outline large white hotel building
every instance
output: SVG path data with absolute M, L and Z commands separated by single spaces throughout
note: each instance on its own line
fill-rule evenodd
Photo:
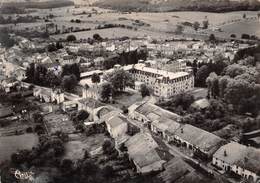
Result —
M 147 67 L 146 64 L 141 63 L 133 65 L 124 67 L 124 69 L 129 71 L 132 75 L 137 84 L 135 86 L 137 90 L 138 90 L 141 84 L 145 84 L 149 87 L 153 89 L 154 95 L 165 98 L 168 98 L 176 94 L 177 94 L 188 91 L 194 88 L 194 76 L 192 72 L 171 72 L 163 70 Z

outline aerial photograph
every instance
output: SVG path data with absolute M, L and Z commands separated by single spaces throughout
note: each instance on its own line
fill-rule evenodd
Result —
M 260 0 L 0 0 L 0 183 L 260 183 Z

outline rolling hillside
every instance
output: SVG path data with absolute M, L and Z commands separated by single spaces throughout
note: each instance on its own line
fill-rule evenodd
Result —
M 2 7 L 16 7 L 23 8 L 21 7 L 28 8 L 37 8 L 41 9 L 50 8 L 56 8 L 60 7 L 69 6 L 73 5 L 75 3 L 71 0 L 6 0 L 2 1 Z
M 260 2 L 257 0 L 246 0 L 242 1 L 236 0 L 99 0 L 96 4 L 97 6 L 114 9 L 124 11 L 156 11 L 160 12 L 165 11 L 179 11 L 186 10 L 201 11 L 218 12 L 222 12 L 242 10 L 260 10 Z

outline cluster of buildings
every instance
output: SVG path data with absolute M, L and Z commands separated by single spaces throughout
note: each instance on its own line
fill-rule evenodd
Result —
M 112 111 L 104 115 L 101 120 L 106 124 L 109 134 L 115 141 L 119 151 L 122 144 L 126 147 L 130 160 L 132 160 L 136 167 L 137 172 L 142 173 L 147 173 L 153 171 L 165 170 L 170 171 L 168 168 L 176 164 L 183 164 L 187 166 L 185 162 L 177 158 L 172 162 L 170 163 L 165 160 L 163 156 L 163 152 L 157 142 L 154 140 L 153 135 L 156 135 L 169 144 L 172 143 L 193 152 L 193 156 L 206 160 L 206 159 L 212 161 L 212 165 L 226 172 L 231 172 L 254 182 L 259 182 L 260 180 L 259 168 L 260 156 L 260 150 L 252 147 L 249 147 L 233 142 L 228 143 L 223 139 L 213 134 L 188 124 L 184 124 L 180 123 L 181 116 L 178 115 L 165 110 L 153 104 L 141 102 L 142 103 L 136 103 L 129 107 L 129 112 L 127 116 L 117 111 Z M 132 125 L 139 129 L 133 136 L 128 134 Z M 164 172 L 159 176 L 165 178 Z
M 186 66 L 186 62 L 194 62 L 194 54 L 198 61 L 208 61 L 215 55 L 223 53 L 225 58 L 232 59 L 237 50 L 248 45 L 243 45 L 232 43 L 222 43 L 219 45 L 213 45 L 202 42 L 191 41 L 178 41 L 166 43 L 152 43 L 148 38 L 144 40 L 110 41 L 98 43 L 91 45 L 87 43 L 82 44 L 72 43 L 68 43 L 62 48 L 58 50 L 54 54 L 47 51 L 43 53 L 35 53 L 31 55 L 26 55 L 21 51 L 25 48 L 35 49 L 35 46 L 28 40 L 20 40 L 19 45 L 7 50 L 0 50 L 0 85 L 7 93 L 16 85 L 23 85 L 29 89 L 30 84 L 22 82 L 26 75 L 26 69 L 31 63 L 40 64 L 46 67 L 48 71 L 53 71 L 57 76 L 61 73 L 63 65 L 77 63 L 81 68 L 88 69 L 80 74 L 81 81 L 79 83 L 82 87 L 82 92 L 81 96 L 65 92 L 59 89 L 47 88 L 35 86 L 33 90 L 34 97 L 45 103 L 53 103 L 58 104 L 61 109 L 66 112 L 73 110 L 85 110 L 90 114 L 89 118 L 95 123 L 101 124 L 105 124 L 107 131 L 114 140 L 116 148 L 121 154 L 123 145 L 126 149 L 130 159 L 134 164 L 138 173 L 146 173 L 157 171 L 165 170 L 169 173 L 177 172 L 176 167 L 180 166 L 185 167 L 179 171 L 184 172 L 188 169 L 189 173 L 183 173 L 187 177 L 195 175 L 195 170 L 182 160 L 175 157 L 172 161 L 167 161 L 164 149 L 162 149 L 159 143 L 152 137 L 155 135 L 162 141 L 168 144 L 173 144 L 181 147 L 191 152 L 195 156 L 206 161 L 212 161 L 212 165 L 225 171 L 233 173 L 255 182 L 260 182 L 260 171 L 259 167 L 260 159 L 260 150 L 232 142 L 228 143 L 223 139 L 214 134 L 188 124 L 181 123 L 181 116 L 163 109 L 155 105 L 148 102 L 135 103 L 128 108 L 128 113 L 124 115 L 121 110 L 103 103 L 99 101 L 101 87 L 104 82 L 103 76 L 107 73 L 122 69 L 130 73 L 135 82 L 135 89 L 139 91 L 142 84 L 144 84 L 151 88 L 156 96 L 163 98 L 169 98 L 177 94 L 189 91 L 194 88 L 194 75 L 191 68 Z M 139 60 L 139 63 L 125 66 L 115 65 L 112 69 L 104 71 L 102 67 L 107 60 L 101 56 L 103 51 L 111 53 L 119 53 L 125 51 L 132 51 L 140 48 L 147 50 L 149 57 L 147 61 Z M 91 78 L 93 74 L 98 74 L 101 78 L 100 83 L 92 83 Z M 87 57 L 77 55 L 78 52 L 84 53 L 89 52 L 97 52 L 99 56 L 91 55 Z M 163 172 L 159 177 L 170 182 L 176 179 L 170 178 Z M 206 106 L 210 104 L 201 101 Z M 177 55 L 177 53 L 178 58 L 170 58 Z
M 113 72 L 117 70 L 122 69 L 130 73 L 135 82 L 135 88 L 138 92 L 142 84 L 144 84 L 151 88 L 156 96 L 164 98 L 169 98 L 174 95 L 194 89 L 194 76 L 191 70 L 185 72 L 183 71 L 172 72 L 154 68 L 150 67 L 148 63 L 141 63 L 144 61 L 140 61 L 140 63 L 132 65 L 125 66 L 115 65 L 114 68 L 104 72 L 99 70 L 92 71 L 83 73 L 81 77 L 85 79 L 81 81 L 81 85 L 83 86 L 83 96 L 92 98 L 99 99 L 100 88 L 105 80 L 101 79 L 101 83 L 97 84 L 93 84 L 91 81 L 91 76 L 95 73 L 101 76 L 102 79 L 104 74 Z M 87 83 L 87 88 L 84 87 Z

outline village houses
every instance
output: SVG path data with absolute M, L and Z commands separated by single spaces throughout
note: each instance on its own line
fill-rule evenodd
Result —
M 212 160 L 213 165 L 225 171 L 226 172 L 231 172 L 240 176 L 248 180 L 259 183 L 260 181 L 260 165 L 259 167 L 260 159 L 260 150 L 252 147 L 248 147 L 244 145 L 235 142 L 231 142 L 219 148 L 215 154 L 213 156 L 213 162 Z

